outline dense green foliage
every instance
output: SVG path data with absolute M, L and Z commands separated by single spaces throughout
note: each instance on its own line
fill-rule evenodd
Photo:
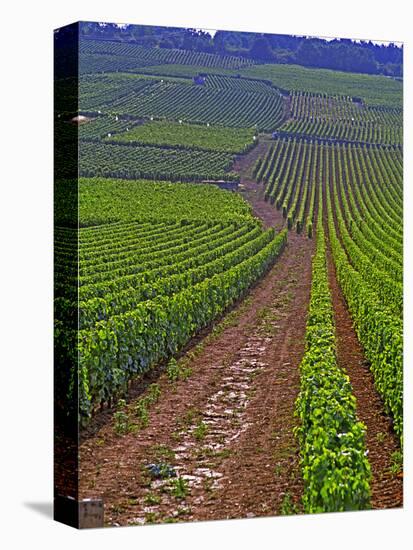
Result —
M 79 191 L 79 212 L 80 230 L 62 227 L 56 228 L 56 331 L 59 348 L 63 348 L 69 336 L 59 332 L 60 322 L 70 311 L 76 311 L 75 305 L 79 299 L 81 416 L 87 419 L 95 406 L 125 391 L 129 379 L 179 350 L 199 329 L 208 325 L 247 290 L 265 271 L 280 253 L 286 242 L 286 231 L 277 236 L 273 229 L 263 231 L 259 222 L 251 216 L 249 205 L 238 195 L 214 187 L 141 181 L 81 180 Z M 76 190 L 75 184 L 62 180 L 56 190 L 62 197 Z M 79 274 L 70 268 L 79 241 Z M 60 290 L 75 287 L 76 280 L 79 284 L 78 295 L 59 294 Z
M 168 220 L 211 220 L 245 222 L 251 221 L 251 207 L 238 194 L 222 191 L 214 185 L 198 185 L 184 184 L 176 185 L 167 182 L 141 181 L 129 181 L 92 178 L 81 178 L 79 182 L 79 224 L 84 225 L 96 225 L 111 222 L 137 220 L 153 221 Z M 63 182 L 61 191 L 63 199 L 66 191 Z
M 344 221 L 338 199 L 335 179 L 333 171 L 333 198 L 327 187 L 328 217 L 330 240 L 338 279 L 354 322 L 356 331 L 371 366 L 377 389 L 394 421 L 394 429 L 403 442 L 403 323 L 400 316 L 402 312 L 401 275 L 401 265 L 397 263 L 396 258 L 390 259 L 391 247 L 381 244 L 379 249 L 372 239 L 374 231 L 371 236 L 359 234 L 356 221 L 349 217 Z M 362 207 L 371 215 L 377 215 L 372 202 L 366 201 Z M 392 230 L 385 222 L 383 226 L 388 236 Z M 337 219 L 338 231 L 334 222 L 333 211 Z M 353 229 L 349 233 L 346 224 Z M 379 217 L 376 221 L 384 222 Z
M 333 312 L 326 260 L 326 248 L 322 216 L 322 199 L 320 195 L 317 229 L 317 247 L 313 262 L 311 295 L 306 330 L 306 350 L 300 366 L 301 376 L 301 387 L 297 405 L 297 410 L 301 423 L 297 432 L 300 440 L 302 469 L 305 487 L 303 496 L 304 510 L 309 513 L 330 512 L 365 509 L 369 507 L 370 499 L 370 482 L 371 474 L 364 440 L 365 426 L 356 419 L 356 404 L 348 376 L 338 367 L 336 356 L 336 345 Z
M 324 94 L 312 94 L 300 92 L 290 94 L 290 118 L 280 129 L 280 131 L 309 136 L 361 142 L 387 144 L 401 144 L 403 138 L 402 113 L 400 109 L 396 109 L 380 107 L 366 107 L 360 103 L 356 103 L 347 97 L 330 97 Z
M 126 391 L 128 380 L 133 376 L 146 370 L 161 360 L 178 351 L 196 332 L 210 323 L 245 292 L 254 281 L 261 276 L 274 261 L 284 247 L 286 236 L 284 232 L 273 239 L 258 252 L 223 272 L 210 277 L 201 282 L 170 296 L 160 296 L 142 303 L 131 310 L 114 316 L 107 320 L 97 321 L 93 329 L 82 330 L 79 335 L 80 341 L 79 345 L 81 378 L 83 382 L 81 388 L 80 411 L 83 417 L 88 417 L 93 406 L 105 401 L 113 396 Z
M 231 180 L 239 180 L 239 175 L 229 172 L 234 157 L 229 153 L 214 151 L 197 150 L 188 148 L 157 147 L 146 145 L 124 144 L 82 141 L 79 146 L 79 175 L 87 177 L 96 177 L 134 179 L 146 178 L 174 181 Z
M 306 68 L 294 65 L 283 65 L 266 64 L 257 65 L 238 71 L 243 76 L 269 80 L 276 86 L 289 91 L 298 90 L 316 93 L 326 94 L 330 96 L 346 96 L 362 98 L 367 105 L 379 105 L 393 107 L 401 107 L 403 86 L 401 82 L 382 76 L 355 74 L 314 68 Z
M 250 147 L 254 145 L 255 130 L 252 128 L 236 128 L 215 126 L 182 124 L 178 122 L 162 121 L 152 121 L 144 124 L 135 126 L 128 131 L 116 134 L 112 137 L 107 137 L 106 140 L 123 143 L 152 144 L 159 146 L 183 146 L 193 149 L 200 149 L 234 153 L 242 153 L 248 151 Z
M 165 64 L 196 65 L 207 67 L 218 67 L 232 69 L 237 69 L 241 67 L 250 65 L 251 61 L 245 58 L 232 56 L 225 56 L 201 52 L 195 52 L 188 50 L 184 50 L 165 48 L 157 48 L 143 47 L 138 45 L 108 41 L 90 40 L 80 40 L 80 58 L 85 65 L 86 70 L 88 67 L 90 55 L 93 59 L 104 56 L 112 58 L 112 70 L 126 70 L 122 64 L 124 59 L 131 64 L 129 69 L 138 68 L 147 65 Z M 117 67 L 118 63 L 122 66 Z M 95 70 L 88 72 L 97 72 Z

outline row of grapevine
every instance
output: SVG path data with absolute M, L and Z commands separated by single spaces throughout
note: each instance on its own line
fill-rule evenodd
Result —
M 306 350 L 300 366 L 301 380 L 300 394 L 297 400 L 296 410 L 301 422 L 297 432 L 300 443 L 301 464 L 303 473 L 304 485 L 303 505 L 306 513 L 330 512 L 366 509 L 370 504 L 370 486 L 371 472 L 365 445 L 365 427 L 356 417 L 356 403 L 348 376 L 337 365 L 335 330 L 333 312 L 326 259 L 326 246 L 322 215 L 322 197 L 320 193 L 317 227 L 317 246 L 313 262 L 311 295 L 306 328 Z
M 333 187 L 334 193 L 332 198 L 329 186 L 327 186 L 328 221 L 330 240 L 338 281 L 345 297 L 353 320 L 358 338 L 362 345 L 374 376 L 376 388 L 382 397 L 386 408 L 393 418 L 395 431 L 402 441 L 403 437 L 403 326 L 402 319 L 383 302 L 383 296 L 378 295 L 377 288 L 383 281 L 378 273 L 373 259 L 365 267 L 359 257 L 352 253 L 350 260 L 341 242 L 340 238 L 347 240 L 343 225 L 338 215 L 338 229 L 335 224 L 333 215 L 335 205 L 336 215 L 339 211 L 338 206 L 337 190 Z M 372 271 L 371 275 L 367 277 L 369 266 Z M 374 284 L 374 277 L 378 277 L 377 284 Z
M 193 65 L 199 65 L 203 67 L 219 67 L 233 69 L 251 65 L 253 62 L 251 59 L 227 55 L 221 55 L 203 52 L 196 52 L 188 50 L 165 48 L 154 48 L 127 43 L 111 41 L 103 41 L 87 39 L 82 39 L 79 44 L 80 58 L 87 59 L 88 55 L 93 55 L 100 56 L 104 55 L 114 57 L 115 63 L 113 70 L 117 70 L 116 63 L 116 57 L 126 58 L 134 61 L 136 65 L 155 65 L 159 63 L 166 64 Z
M 239 175 L 229 171 L 233 161 L 233 155 L 224 152 L 164 147 L 157 147 L 145 145 L 105 143 L 97 141 L 81 141 L 79 145 L 79 172 L 82 177 L 96 177 L 131 179 L 145 178 L 178 181 L 224 180 L 235 181 L 239 179 Z
M 227 270 L 170 296 L 159 296 L 151 300 L 143 302 L 128 312 L 116 315 L 106 320 L 96 322 L 93 328 L 81 330 L 79 334 L 79 353 L 82 384 L 80 390 L 80 413 L 86 419 L 95 406 L 126 390 L 128 381 L 131 377 L 146 370 L 163 359 L 175 353 L 202 328 L 209 324 L 245 292 L 268 268 L 280 253 L 286 243 L 286 231 L 273 238 L 258 252 Z
M 295 226 L 299 232 L 306 226 L 307 235 L 311 235 L 318 187 L 331 176 L 325 172 L 326 159 L 332 155 L 338 159 L 334 168 L 342 188 L 349 188 L 351 205 L 358 212 L 353 214 L 358 223 L 353 226 L 354 233 L 360 232 L 361 238 L 371 241 L 376 249 L 387 243 L 388 247 L 383 254 L 388 256 L 383 261 L 396 278 L 401 279 L 402 192 L 401 151 L 397 148 L 366 147 L 359 145 L 322 143 L 290 138 L 278 138 L 271 146 L 262 160 L 255 165 L 254 176 L 257 181 L 265 183 L 265 197 L 273 203 L 277 209 L 282 209 L 289 228 Z M 367 218 L 370 224 L 362 223 Z M 377 255 L 377 249 L 371 254 Z
M 286 132 L 332 139 L 383 144 L 401 144 L 403 136 L 402 117 L 401 109 L 387 109 L 364 106 L 354 102 L 349 97 L 331 97 L 324 94 L 312 94 L 304 92 L 295 92 L 290 94 L 290 119 L 282 126 L 281 130 Z
M 153 116 L 187 122 L 218 124 L 227 126 L 248 127 L 256 126 L 260 130 L 271 130 L 279 125 L 283 116 L 283 103 L 279 94 L 273 94 L 250 92 L 235 88 L 221 89 L 215 89 L 205 86 L 189 85 L 167 81 L 160 81 L 147 90 L 132 92 L 117 100 L 112 102 L 107 109 L 103 106 L 95 105 L 95 109 L 122 115 L 129 115 L 137 118 Z

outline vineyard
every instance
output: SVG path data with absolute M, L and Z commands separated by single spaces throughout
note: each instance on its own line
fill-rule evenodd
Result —
M 332 97 L 325 95 L 303 93 L 299 92 L 290 94 L 290 119 L 280 128 L 281 132 L 324 138 L 331 138 L 343 141 L 350 141 L 389 145 L 391 144 L 398 145 L 402 144 L 402 115 L 401 110 L 381 107 L 366 107 L 347 97 Z
M 320 186 L 324 181 L 330 181 L 334 174 L 340 181 L 340 189 L 344 188 L 361 199 L 353 205 L 360 225 L 366 214 L 371 225 L 365 225 L 363 232 L 368 233 L 380 250 L 382 246 L 381 237 L 385 243 L 389 238 L 386 234 L 386 219 L 390 226 L 390 236 L 396 238 L 390 242 L 397 247 L 399 262 L 402 247 L 401 240 L 402 212 L 402 154 L 398 148 L 392 147 L 385 149 L 360 145 L 331 144 L 311 140 L 283 138 L 275 141 L 263 158 L 259 158 L 254 167 L 254 177 L 265 185 L 265 196 L 277 209 L 281 209 L 289 228 L 295 227 L 299 233 L 305 226 L 307 234 L 311 237 L 315 220 L 315 207 Z M 331 157 L 335 159 L 333 164 L 328 162 Z M 380 181 L 381 187 L 374 184 Z M 391 214 L 385 211 L 389 208 Z
M 159 81 L 159 82 L 151 86 L 150 93 L 133 92 L 111 103 L 108 109 L 109 112 L 140 117 L 149 117 L 155 115 L 159 118 L 180 119 L 187 122 L 218 124 L 230 126 L 247 127 L 256 126 L 261 130 L 268 130 L 277 126 L 282 116 L 282 102 L 279 94 L 275 93 L 247 92 L 238 88 L 218 89 L 201 86 Z
M 83 498 L 103 498 L 106 526 L 387 508 L 403 506 L 403 82 L 392 78 L 275 63 L 238 56 L 109 40 L 81 39 L 78 107 L 68 78 L 57 83 L 61 96 L 56 103 L 57 162 L 61 176 L 56 183 L 55 278 L 56 357 L 80 364 L 71 370 L 67 401 L 79 391 L 80 453 L 80 493 Z M 64 331 L 66 318 L 72 319 L 78 331 Z M 78 153 L 78 179 L 69 171 Z M 75 138 L 79 150 L 66 147 Z
M 129 203 L 128 217 L 138 220 L 117 222 L 81 229 L 79 234 L 80 248 L 79 283 L 81 380 L 80 414 L 87 417 L 95 406 L 125 392 L 129 380 L 179 349 L 201 328 L 209 324 L 245 292 L 268 268 L 282 251 L 286 241 L 286 233 L 275 234 L 274 230 L 263 231 L 237 196 L 225 196 L 218 190 L 199 187 L 196 192 L 190 188 L 190 199 L 184 187 L 158 183 L 134 182 L 129 192 L 136 204 L 136 209 Z M 66 241 L 67 231 L 57 234 L 57 286 L 67 284 L 71 243 Z M 116 195 L 123 201 L 122 182 L 95 182 L 100 201 L 113 205 Z M 95 197 L 89 188 L 83 196 L 81 188 L 80 220 L 82 224 L 96 223 L 96 216 L 104 215 L 101 204 L 93 211 L 87 196 Z M 58 298 L 55 303 L 57 319 L 64 318 L 67 300 Z M 196 207 L 208 197 L 213 208 L 209 218 Z M 164 221 L 154 222 L 157 201 Z M 194 202 L 194 209 L 188 209 L 183 206 Z
M 124 132 L 118 133 L 111 137 L 106 137 L 106 141 L 111 140 L 122 143 L 147 144 L 153 144 L 165 147 L 170 146 L 177 146 L 186 147 L 190 149 L 200 149 L 238 154 L 245 153 L 254 145 L 255 136 L 255 132 L 253 128 L 235 128 L 227 127 L 186 124 L 161 120 L 163 121 L 152 121 L 145 124 L 139 125 Z
M 372 75 L 347 73 L 325 69 L 309 68 L 284 64 L 279 65 L 263 64 L 248 67 L 239 71 L 242 76 L 267 80 L 282 89 L 290 91 L 307 92 L 332 96 L 344 96 L 361 98 L 366 105 L 398 108 L 402 108 L 402 82 L 380 76 Z
M 130 144 L 103 143 L 83 141 L 80 148 L 79 163 L 79 171 L 81 176 L 92 177 L 97 176 L 133 179 L 148 178 L 185 181 L 197 181 L 206 179 L 227 180 L 239 179 L 237 175 L 229 172 L 233 159 L 232 155 L 224 152 L 169 148 Z
M 92 61 L 102 57 L 111 59 L 112 71 L 115 65 L 119 70 L 124 70 L 124 60 L 128 60 L 132 68 L 142 67 L 147 65 L 166 64 L 191 65 L 199 65 L 205 67 L 215 67 L 227 69 L 237 69 L 252 64 L 249 59 L 232 56 L 224 56 L 213 54 L 174 49 L 165 49 L 144 47 L 132 44 L 123 44 L 116 42 L 92 40 L 81 40 L 79 49 L 80 53 L 80 58 L 87 69 L 90 62 L 90 56 Z M 96 69 L 90 72 L 97 72 Z

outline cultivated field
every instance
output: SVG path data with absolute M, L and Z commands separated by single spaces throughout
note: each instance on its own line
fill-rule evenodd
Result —
M 55 233 L 56 277 L 56 321 L 59 350 L 68 345 L 61 320 L 79 310 L 78 327 L 80 454 L 79 474 L 81 498 L 103 498 L 106 526 L 402 507 L 403 383 L 403 139 L 402 82 L 385 77 L 255 62 L 251 58 L 98 40 L 81 39 L 79 105 L 74 111 L 59 108 L 74 101 L 70 96 L 56 104 L 60 144 L 79 135 L 79 181 L 71 179 L 69 167 L 56 184 L 58 226 Z M 62 97 L 69 93 L 69 79 L 58 82 Z M 71 259 L 78 250 L 79 270 L 72 270 Z M 69 121 L 76 113 L 86 117 L 77 125 Z M 78 195 L 78 210 L 70 209 L 70 200 Z M 78 285 L 77 292 L 69 296 L 65 289 Z M 60 153 L 62 167 L 70 160 Z

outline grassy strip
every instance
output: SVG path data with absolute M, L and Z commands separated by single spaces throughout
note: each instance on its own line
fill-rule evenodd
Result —
M 301 462 L 305 486 L 303 500 L 305 512 L 309 513 L 330 512 L 366 509 L 370 507 L 370 483 L 371 473 L 364 442 L 365 426 L 356 418 L 356 404 L 348 376 L 337 365 L 334 321 L 326 260 L 326 249 L 324 231 L 322 223 L 322 204 L 320 195 L 320 203 L 317 230 L 317 248 L 313 263 L 313 275 L 310 304 L 306 332 L 306 351 L 300 366 L 301 374 L 301 390 L 296 406 L 296 412 L 302 422 L 297 430 L 301 449 Z

